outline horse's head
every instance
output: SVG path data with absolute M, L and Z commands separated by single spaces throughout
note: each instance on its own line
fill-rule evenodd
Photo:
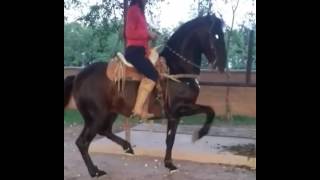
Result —
M 226 65 L 226 59 L 227 57 L 223 29 L 223 21 L 214 15 L 208 15 L 203 17 L 198 17 L 192 20 L 185 23 L 178 28 L 170 38 L 167 43 L 164 49 L 161 53 L 161 56 L 165 57 L 171 73 L 175 74 L 186 73 L 191 73 L 195 74 L 200 73 L 201 58 L 201 54 L 204 54 L 208 60 L 209 64 L 213 65 L 214 68 L 218 67 L 220 72 L 224 72 Z
M 200 41 L 201 50 L 209 61 L 209 64 L 213 65 L 214 68 L 218 67 L 218 68 L 220 72 L 224 72 L 226 65 L 227 56 L 223 29 L 223 22 L 222 20 L 218 18 L 213 14 L 214 15 L 208 15 L 201 18 L 205 18 L 206 26 L 204 26 L 198 30 L 198 37 Z

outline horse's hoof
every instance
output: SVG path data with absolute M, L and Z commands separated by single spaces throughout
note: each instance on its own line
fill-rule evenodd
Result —
M 134 156 L 134 154 L 132 153 L 128 153 L 126 151 L 124 155 L 129 156 Z
M 91 177 L 100 177 L 107 174 L 105 171 L 100 170 L 96 170 L 95 173 L 90 173 Z
M 132 149 L 128 148 L 129 149 L 125 150 L 125 155 L 130 156 L 134 156 L 134 151 Z
M 98 177 L 108 174 L 105 172 L 100 170 L 99 169 L 97 173 L 96 171 L 96 177 Z
M 174 165 L 171 163 L 167 163 L 169 164 L 165 164 L 165 167 L 169 169 L 170 174 L 174 173 L 178 171 L 178 168 Z
M 169 173 L 172 174 L 173 174 L 179 171 L 179 169 L 173 169 L 175 170 L 170 170 Z
M 134 113 L 130 115 L 129 118 L 129 119 L 134 120 L 140 120 L 141 118 L 141 116 L 137 114 Z

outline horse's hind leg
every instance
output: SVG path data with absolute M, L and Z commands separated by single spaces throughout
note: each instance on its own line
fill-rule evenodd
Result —
M 88 169 L 89 173 L 91 177 L 98 177 L 106 174 L 106 172 L 99 170 L 93 163 L 88 153 L 89 145 L 96 135 L 98 131 L 98 121 L 96 121 L 88 114 L 90 113 L 82 113 L 83 117 L 85 120 L 85 124 L 83 129 L 80 135 L 76 141 L 76 144 Z
M 130 143 L 129 142 L 114 134 L 113 134 L 112 130 L 112 126 L 117 117 L 117 114 L 115 113 L 109 113 L 104 122 L 104 125 L 102 131 L 99 132 L 100 135 L 104 135 L 105 136 L 109 139 L 121 146 L 127 154 L 132 155 L 134 154 L 134 152 L 132 148 Z

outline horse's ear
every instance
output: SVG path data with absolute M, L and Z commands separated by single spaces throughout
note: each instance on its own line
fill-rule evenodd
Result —
M 209 12 L 208 11 L 206 16 L 209 17 L 213 17 L 211 16 L 216 17 L 215 13 Z
M 213 20 L 215 16 L 214 13 L 207 12 L 209 13 L 205 16 L 208 21 L 212 21 L 212 18 Z

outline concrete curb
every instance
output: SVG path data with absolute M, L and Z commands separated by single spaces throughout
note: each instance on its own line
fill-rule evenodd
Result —
M 243 156 L 235 155 L 229 152 L 219 150 L 219 146 L 228 146 L 240 144 L 255 143 L 255 140 L 249 139 L 244 139 L 228 138 L 207 136 L 203 138 L 195 143 L 191 143 L 191 135 L 177 134 L 174 146 L 172 155 L 174 160 L 186 160 L 195 162 L 206 163 L 213 163 L 229 165 L 244 166 L 248 167 L 252 169 L 256 169 L 256 158 L 250 158 Z M 132 145 L 136 156 L 144 156 L 157 157 L 163 160 L 165 153 L 165 134 L 161 133 L 136 131 L 131 131 L 132 141 Z M 93 142 L 89 148 L 89 152 L 95 154 L 114 154 L 123 155 L 124 153 L 123 149 L 118 145 L 105 138 L 103 138 Z M 124 131 L 117 134 L 117 135 L 124 138 Z
M 256 128 L 250 127 L 219 127 L 211 126 L 210 130 L 207 136 L 213 136 L 228 137 L 241 138 L 256 139 Z M 165 133 L 167 130 L 167 125 L 163 125 L 154 123 L 141 123 L 143 124 L 139 124 L 136 126 L 131 128 L 131 130 L 136 131 L 149 131 Z M 185 125 L 181 124 L 178 126 L 177 133 L 180 134 L 188 134 L 192 135 L 195 130 L 199 130 L 202 126 L 203 125 Z

